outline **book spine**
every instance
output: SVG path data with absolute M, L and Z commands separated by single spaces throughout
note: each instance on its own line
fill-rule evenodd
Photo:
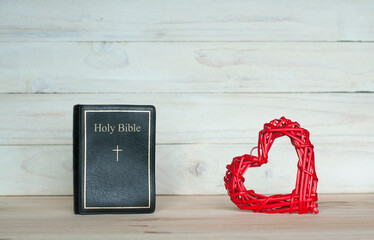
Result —
M 76 105 L 74 106 L 73 115 L 73 180 L 74 202 L 74 212 L 77 214 L 81 213 L 80 212 L 80 203 L 79 199 L 80 193 L 79 189 L 80 189 L 79 171 L 80 147 L 79 137 L 80 133 L 80 117 L 81 119 L 80 112 L 80 105 Z

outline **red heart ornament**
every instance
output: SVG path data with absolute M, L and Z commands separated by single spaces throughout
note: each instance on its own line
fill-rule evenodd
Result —
M 299 214 L 308 213 L 318 213 L 317 204 L 318 199 L 316 191 L 318 179 L 316 175 L 313 146 L 309 139 L 309 132 L 305 129 L 300 127 L 299 123 L 290 120 L 283 117 L 279 118 L 268 123 L 264 124 L 264 129 L 259 132 L 258 148 L 258 157 L 246 154 L 242 156 L 235 157 L 230 165 L 227 165 L 227 170 L 225 178 L 224 176 L 225 187 L 232 202 L 237 205 L 240 209 L 247 210 L 251 210 L 255 212 L 276 213 L 282 213 L 286 212 L 293 213 L 298 212 Z M 256 193 L 252 190 L 247 190 L 244 185 L 245 180 L 243 176 L 249 167 L 259 167 L 268 161 L 268 153 L 275 139 L 287 135 L 289 138 L 297 153 L 299 159 L 297 166 L 298 167 L 295 188 L 290 194 L 281 194 L 270 196 L 266 196 Z

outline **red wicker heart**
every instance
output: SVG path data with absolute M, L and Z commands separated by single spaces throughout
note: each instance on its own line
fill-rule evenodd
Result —
M 318 179 L 316 175 L 315 167 L 313 146 L 309 139 L 309 132 L 305 129 L 301 128 L 298 123 L 282 117 L 281 119 L 276 119 L 264 125 L 264 129 L 259 132 L 258 149 L 258 157 L 246 154 L 242 156 L 235 157 L 230 165 L 227 165 L 227 170 L 225 178 L 224 176 L 225 187 L 231 199 L 240 209 L 251 210 L 255 212 L 276 213 L 282 213 L 287 212 L 292 213 L 297 212 L 301 214 L 306 213 L 318 213 L 317 194 L 316 192 Z M 243 176 L 249 167 L 259 167 L 268 161 L 268 153 L 275 139 L 285 135 L 291 139 L 291 144 L 295 147 L 299 160 L 297 166 L 298 168 L 295 188 L 291 194 L 281 194 L 270 196 L 266 196 L 255 193 L 253 190 L 247 190 L 244 185 L 245 180 Z

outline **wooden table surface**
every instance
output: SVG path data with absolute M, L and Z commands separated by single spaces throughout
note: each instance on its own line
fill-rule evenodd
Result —
M 81 239 L 213 239 L 299 239 L 374 239 L 374 194 L 335 194 L 335 195 L 319 195 L 319 214 L 309 214 L 305 215 L 293 214 L 281 214 L 269 215 L 238 210 L 229 200 L 228 196 L 157 196 L 157 206 L 154 214 L 121 215 L 73 215 L 73 198 L 69 196 L 10 196 L 0 197 L 0 239 Z

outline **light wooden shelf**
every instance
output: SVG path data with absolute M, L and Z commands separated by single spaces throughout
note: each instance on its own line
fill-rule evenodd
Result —
M 340 194 L 338 195 L 319 195 L 319 214 L 308 214 L 304 215 L 294 214 L 262 214 L 238 210 L 229 200 L 228 196 L 157 196 L 156 211 L 152 214 L 110 215 L 73 215 L 73 198 L 69 196 L 10 196 L 0 197 L 0 239 L 91 239 L 230 239 L 304 239 L 374 239 L 374 194 Z

